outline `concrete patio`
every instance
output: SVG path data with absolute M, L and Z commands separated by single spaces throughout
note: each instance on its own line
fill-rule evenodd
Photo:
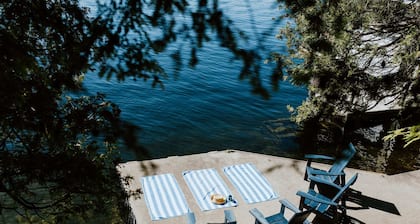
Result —
M 130 185 L 126 186 L 127 190 L 135 190 L 141 188 L 140 177 L 145 176 L 168 173 L 174 174 L 187 199 L 187 203 L 195 215 L 198 224 L 207 223 L 223 223 L 223 208 L 204 212 L 201 211 L 182 177 L 182 171 L 209 168 L 216 168 L 238 202 L 238 207 L 228 208 L 233 210 L 238 224 L 254 223 L 254 218 L 247 212 L 252 208 L 257 208 L 267 216 L 278 212 L 281 204 L 276 200 L 252 204 L 246 204 L 237 191 L 223 173 L 222 167 L 231 165 L 251 162 L 260 170 L 280 196 L 279 200 L 285 198 L 298 206 L 299 198 L 296 194 L 297 190 L 307 191 L 308 183 L 303 180 L 306 161 L 259 154 L 234 150 L 225 150 L 185 156 L 178 156 L 146 161 L 134 161 L 121 164 L 118 167 L 123 177 L 128 175 L 133 177 Z M 352 219 L 352 223 L 398 223 L 411 224 L 420 223 L 420 170 L 393 175 L 389 175 L 347 168 L 345 173 L 349 176 L 359 172 L 359 177 L 352 189 L 362 192 L 357 203 L 348 202 L 348 214 Z M 159 221 L 151 221 L 143 195 L 139 198 L 130 197 L 129 202 L 137 223 L 143 224 L 186 223 L 186 217 L 182 216 Z M 323 167 L 329 166 L 322 164 L 316 164 L 312 166 Z

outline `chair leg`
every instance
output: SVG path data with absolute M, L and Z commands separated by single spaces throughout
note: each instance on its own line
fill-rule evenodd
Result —
M 187 223 L 190 224 L 194 224 L 196 223 L 196 219 L 194 214 L 193 212 L 189 212 L 188 214 L 187 212 Z
M 339 179 L 341 187 L 342 186 L 346 185 L 345 184 L 345 175 L 340 175 L 338 179 Z
M 309 181 L 308 178 L 308 176 L 307 169 L 305 169 L 304 179 L 305 181 Z M 312 159 L 308 159 L 306 167 L 310 167 L 311 165 Z
M 309 189 L 310 189 L 314 190 L 315 186 L 315 182 L 311 181 L 309 185 Z
M 224 210 L 225 219 L 224 223 L 227 224 L 235 224 L 237 223 L 236 220 L 234 213 L 232 210 Z
M 299 210 L 303 211 L 304 205 L 304 199 L 302 196 L 299 203 Z

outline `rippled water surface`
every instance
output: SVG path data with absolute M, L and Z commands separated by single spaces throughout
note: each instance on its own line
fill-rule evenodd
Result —
M 98 78 L 94 73 L 86 76 L 85 87 L 88 94 L 105 93 L 108 99 L 118 104 L 122 111 L 122 119 L 141 127 L 140 140 L 153 158 L 166 157 L 172 155 L 182 155 L 231 148 L 277 155 L 288 153 L 294 153 L 298 147 L 294 140 L 294 125 L 288 120 L 289 116 L 286 105 L 298 106 L 307 95 L 306 89 L 296 87 L 287 82 L 281 82 L 279 90 L 270 92 L 271 97 L 268 101 L 250 92 L 252 88 L 248 80 L 239 80 L 238 76 L 242 65 L 240 61 L 232 60 L 232 54 L 219 46 L 218 41 L 212 41 L 205 44 L 203 49 L 198 52 L 200 62 L 194 69 L 189 67 L 187 61 L 178 74 L 174 75 L 173 63 L 169 56 L 171 49 L 158 57 L 169 76 L 164 81 L 165 88 L 152 88 L 151 82 L 135 81 L 129 78 L 122 82 Z M 270 51 L 285 52 L 285 43 L 274 38 L 279 29 L 285 23 L 275 23 L 272 18 L 282 14 L 272 1 L 265 0 L 255 1 L 219 1 L 226 14 L 233 20 L 235 25 L 244 31 L 251 38 L 245 46 L 260 49 L 263 56 L 268 57 Z M 263 63 L 264 57 L 261 61 L 261 73 L 266 87 L 271 90 L 269 79 L 272 69 L 272 65 Z M 130 160 L 135 159 L 134 154 L 127 150 L 123 150 L 124 159 Z M 284 131 L 278 136 L 272 135 L 268 128 L 276 128 Z M 84 1 L 85 5 L 91 6 L 91 1 Z

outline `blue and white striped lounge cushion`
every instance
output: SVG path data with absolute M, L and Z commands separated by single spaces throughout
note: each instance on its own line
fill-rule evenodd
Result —
M 159 220 L 168 218 L 187 214 L 190 210 L 187 204 L 185 197 L 178 184 L 175 178 L 172 174 L 163 174 L 161 175 L 150 176 L 142 177 L 141 180 L 145 200 L 152 220 Z
M 224 208 L 233 206 L 237 206 L 237 203 L 233 201 L 229 201 L 222 205 L 218 205 L 211 202 L 211 195 L 216 193 L 224 195 L 227 199 L 231 193 L 224 181 L 221 178 L 215 169 L 204 169 L 200 170 L 196 170 L 184 171 L 183 174 L 185 180 L 188 186 L 202 211 L 205 211 L 220 208 Z
M 264 176 L 257 169 L 252 163 L 243 164 L 228 166 L 223 169 L 226 175 L 239 192 L 242 197 L 248 204 L 266 201 L 271 200 L 278 198 L 278 194 L 273 190 L 270 184 Z

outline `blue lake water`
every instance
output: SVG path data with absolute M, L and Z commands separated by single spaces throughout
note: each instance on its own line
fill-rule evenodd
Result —
M 233 60 L 230 52 L 220 47 L 218 41 L 212 41 L 204 44 L 203 48 L 198 52 L 199 64 L 194 68 L 190 68 L 187 61 L 176 76 L 173 63 L 169 56 L 172 48 L 157 57 L 169 75 L 164 81 L 164 89 L 151 87 L 151 82 L 135 81 L 129 78 L 122 82 L 103 79 L 94 74 L 87 74 L 84 85 L 86 94 L 105 93 L 108 99 L 118 104 L 122 111 L 122 119 L 140 127 L 139 139 L 143 146 L 149 150 L 151 158 L 159 158 L 174 155 L 183 155 L 230 148 L 276 155 L 292 154 L 298 151 L 298 145 L 295 141 L 294 132 L 297 128 L 288 119 L 290 115 L 286 108 L 287 105 L 298 106 L 307 95 L 306 89 L 294 86 L 287 82 L 282 82 L 278 91 L 270 91 L 271 97 L 268 101 L 259 96 L 252 94 L 252 87 L 247 80 L 239 80 L 239 73 L 243 62 Z M 267 57 L 271 51 L 283 53 L 286 49 L 285 44 L 274 37 L 280 28 L 284 26 L 284 22 L 276 24 L 272 18 L 281 15 L 281 11 L 270 0 L 250 1 L 223 0 L 219 1 L 225 13 L 231 17 L 235 25 L 244 31 L 250 38 L 244 46 L 254 48 L 258 48 L 263 57 Z M 263 63 L 264 58 L 261 61 L 261 75 L 265 86 L 271 90 L 269 79 L 274 65 Z M 282 120 L 274 123 L 276 128 L 286 129 L 285 133 L 277 136 L 272 135 L 268 128 L 277 119 Z M 135 159 L 135 154 L 122 148 L 123 158 L 127 160 Z M 82 1 L 82 5 L 92 6 L 94 1 Z

